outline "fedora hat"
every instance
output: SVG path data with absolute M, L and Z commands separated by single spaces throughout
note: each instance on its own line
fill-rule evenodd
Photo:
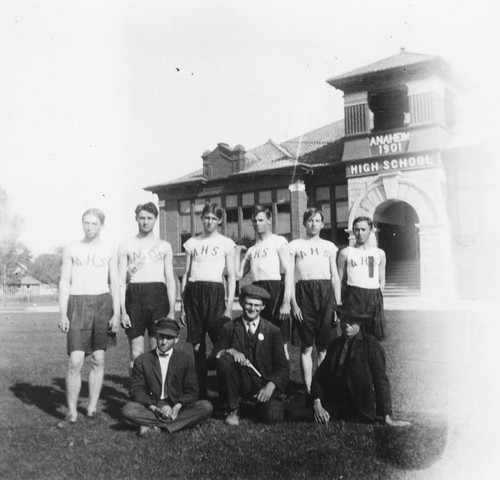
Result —
M 360 307 L 356 305 L 348 304 L 349 305 L 333 306 L 334 310 L 337 312 L 338 316 L 342 318 L 344 317 L 352 319 L 362 320 L 367 319 L 371 317 L 371 315 L 365 313 Z

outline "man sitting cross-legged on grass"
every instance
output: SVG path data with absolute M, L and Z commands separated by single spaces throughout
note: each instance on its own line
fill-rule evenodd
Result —
M 219 397 L 228 409 L 226 423 L 233 426 L 239 425 L 239 397 L 256 399 L 259 419 L 269 424 L 282 422 L 284 415 L 283 394 L 289 378 L 289 365 L 285 355 L 283 342 L 279 328 L 260 316 L 264 303 L 270 299 L 269 293 L 262 288 L 254 285 L 249 285 L 242 288 L 239 300 L 243 310 L 242 316 L 223 325 L 212 353 L 216 360 L 216 364 L 219 388 Z
M 190 358 L 183 352 L 172 349 L 174 344 L 178 343 L 180 328 L 176 321 L 162 317 L 156 324 L 156 333 L 157 347 L 150 351 L 139 356 L 134 363 L 131 378 L 130 396 L 132 401 L 127 403 L 123 409 L 123 415 L 129 421 L 140 426 L 140 436 L 146 436 L 164 431 L 171 433 L 193 426 L 209 418 L 212 412 L 212 406 L 207 400 L 198 400 L 198 386 L 194 366 Z
M 313 410 L 308 409 L 292 412 L 292 419 L 299 420 L 313 419 L 319 423 L 326 423 L 331 420 L 346 419 L 363 422 L 372 422 L 380 418 L 388 426 L 408 426 L 408 422 L 393 420 L 392 415 L 392 407 L 389 380 L 386 374 L 385 353 L 379 341 L 373 336 L 365 333 L 362 327 L 363 321 L 370 316 L 350 305 L 348 310 L 341 307 L 334 307 L 339 317 L 342 332 L 342 336 L 333 340 L 329 346 L 325 358 L 313 376 L 310 399 L 313 403 Z

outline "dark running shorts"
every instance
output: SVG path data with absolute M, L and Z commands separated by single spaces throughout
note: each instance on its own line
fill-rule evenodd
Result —
M 289 342 L 291 338 L 291 323 L 290 318 L 283 321 L 279 318 L 279 310 L 283 301 L 284 293 L 284 286 L 281 280 L 262 280 L 253 282 L 253 284 L 258 286 L 266 290 L 270 294 L 271 298 L 266 304 L 261 314 L 261 316 L 280 328 L 283 341 L 285 343 Z
M 160 282 L 152 282 L 150 283 L 129 283 L 126 292 L 126 298 L 125 303 L 126 311 L 130 318 L 131 323 L 131 327 L 125 330 L 130 340 L 140 336 L 144 336 L 146 329 L 150 338 L 155 335 L 155 325 L 157 320 L 168 315 L 170 308 L 166 285 Z
M 296 299 L 302 313 L 303 321 L 293 320 L 293 344 L 303 347 L 310 347 L 315 344 L 318 349 L 326 349 L 332 339 L 332 330 L 331 321 L 334 303 L 335 305 L 333 287 L 330 280 L 309 280 L 296 282 Z
M 374 336 L 379 340 L 382 340 L 386 338 L 385 331 L 385 320 L 383 300 L 383 296 L 380 289 L 366 289 L 347 285 L 342 306 L 347 307 L 350 305 L 355 305 L 360 306 L 364 313 L 370 315 L 370 318 L 365 320 L 363 323 L 363 328 L 365 332 Z
M 113 304 L 111 295 L 108 293 L 98 295 L 70 295 L 68 301 L 67 313 L 70 325 L 67 337 L 67 349 L 68 355 L 74 351 L 83 351 L 86 355 L 98 350 L 105 350 L 109 347 L 116 345 L 116 334 L 108 332 L 108 324 L 113 315 Z
M 215 342 L 219 331 L 221 327 L 228 319 L 223 317 L 225 307 L 225 292 L 223 284 L 218 282 L 214 282 L 197 281 L 195 282 L 188 282 L 185 289 L 183 299 L 187 325 L 187 342 L 193 344 L 203 343 L 207 332 L 213 344 Z

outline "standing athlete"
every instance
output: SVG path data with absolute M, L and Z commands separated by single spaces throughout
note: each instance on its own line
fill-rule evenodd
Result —
M 303 224 L 306 230 L 306 238 L 294 240 L 290 244 L 290 250 L 295 266 L 295 275 L 298 280 L 295 289 L 295 295 L 292 299 L 293 335 L 294 344 L 300 345 L 301 351 L 301 370 L 308 395 L 311 388 L 313 364 L 312 357 L 312 349 L 316 344 L 317 352 L 317 362 L 319 366 L 325 357 L 327 348 L 332 339 L 332 315 L 335 319 L 333 307 L 340 304 L 341 296 L 340 280 L 336 269 L 336 259 L 337 247 L 331 242 L 320 238 L 320 233 L 324 225 L 322 212 L 315 208 L 309 208 L 303 214 Z
M 91 368 L 89 376 L 89 399 L 87 409 L 87 417 L 91 418 L 95 416 L 98 401 L 103 382 L 104 373 L 105 353 L 108 346 L 116 345 L 116 333 L 119 328 L 119 301 L 116 256 L 112 248 L 100 240 L 100 232 L 105 220 L 104 212 L 93 208 L 84 212 L 82 219 L 84 234 L 83 240 L 66 248 L 63 254 L 59 292 L 60 321 L 58 326 L 62 332 L 67 334 L 67 348 L 69 359 L 66 377 L 66 393 L 68 412 L 64 421 L 56 425 L 61 428 L 68 424 L 74 424 L 77 420 L 77 407 L 81 384 L 81 371 L 86 355 L 91 355 Z
M 291 340 L 290 323 L 290 315 L 293 286 L 293 269 L 291 265 L 289 245 L 285 237 L 272 233 L 272 214 L 268 208 L 260 205 L 256 205 L 252 217 L 252 224 L 255 231 L 255 245 L 249 248 L 237 272 L 238 281 L 251 271 L 253 284 L 265 289 L 271 297 L 260 315 L 280 328 L 285 348 L 285 353 L 288 359 L 287 343 Z M 284 283 L 281 278 L 281 272 L 284 272 Z
M 382 291 L 385 285 L 385 273 L 386 259 L 385 252 L 379 248 L 370 245 L 370 235 L 373 229 L 373 221 L 367 217 L 357 217 L 353 223 L 353 232 L 356 241 L 355 245 L 346 247 L 340 252 L 337 264 L 339 276 L 343 287 L 342 298 L 342 305 L 347 308 L 351 306 L 360 309 L 370 317 L 364 322 L 365 332 L 374 336 L 379 340 L 385 339 L 385 322 Z
M 118 266 L 120 285 L 121 322 L 126 331 L 129 340 L 130 350 L 130 374 L 136 358 L 144 352 L 144 334 L 148 330 L 149 345 L 150 349 L 156 348 L 155 324 L 159 318 L 167 317 L 175 320 L 174 312 L 175 306 L 175 282 L 172 261 L 172 249 L 169 243 L 156 237 L 153 232 L 158 215 L 158 209 L 151 201 L 142 205 L 138 205 L 135 212 L 138 229 L 138 234 L 134 237 L 127 240 L 120 246 L 118 254 Z
M 235 242 L 219 233 L 218 229 L 222 222 L 223 211 L 219 204 L 206 204 L 202 212 L 203 233 L 186 241 L 183 248 L 187 251 L 186 260 L 186 268 L 182 283 L 183 287 L 183 302 L 181 314 L 181 319 L 187 326 L 188 332 L 187 341 L 192 344 L 194 353 L 195 367 L 199 386 L 200 398 L 205 399 L 207 394 L 206 333 L 214 344 L 221 327 L 225 322 L 231 320 L 235 289 Z M 224 270 L 228 276 L 227 297 L 227 305 L 225 300 L 224 279 Z

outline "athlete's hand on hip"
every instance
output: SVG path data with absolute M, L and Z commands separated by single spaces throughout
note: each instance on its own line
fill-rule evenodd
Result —
M 130 318 L 126 312 L 121 314 L 121 324 L 124 329 L 130 328 L 131 326 L 131 322 Z
M 69 330 L 69 327 L 70 323 L 68 318 L 66 315 L 61 317 L 59 322 L 58 326 L 61 331 L 62 332 L 66 334 Z
M 182 325 L 185 326 L 187 325 L 186 317 L 186 313 L 185 313 L 184 309 L 182 309 L 179 318 Z

